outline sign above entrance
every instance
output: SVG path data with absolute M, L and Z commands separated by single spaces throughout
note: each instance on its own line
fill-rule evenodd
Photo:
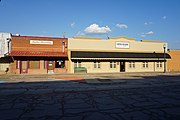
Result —
M 116 48 L 126 48 L 126 49 L 130 47 L 129 42 L 116 42 Z
M 53 45 L 53 41 L 49 41 L 37 40 L 30 40 L 30 44 L 40 44 Z

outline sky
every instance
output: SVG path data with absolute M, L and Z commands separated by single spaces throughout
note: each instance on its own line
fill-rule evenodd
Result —
M 96 37 L 106 39 L 109 37 L 115 37 L 124 36 L 130 38 L 134 38 L 138 41 L 143 40 L 158 40 L 169 43 L 168 44 L 169 49 L 180 49 L 180 0 L 0 0 L 0 32 L 8 32 L 13 34 L 40 36 L 61 37 L 66 36 L 64 37 L 70 38 L 74 36 L 79 36 Z

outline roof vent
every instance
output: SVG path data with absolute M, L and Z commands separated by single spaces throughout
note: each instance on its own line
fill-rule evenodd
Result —
M 15 36 L 20 36 L 20 34 L 15 34 Z

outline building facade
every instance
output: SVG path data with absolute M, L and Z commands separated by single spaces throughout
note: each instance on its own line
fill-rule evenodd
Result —
M 180 59 L 180 50 L 171 50 L 167 53 L 169 53 L 171 57 L 171 60 L 166 61 L 168 62 L 168 71 L 171 72 L 180 72 L 180 61 L 179 63 Z
M 4 34 L 0 34 L 1 40 L 0 74 L 4 73 L 19 74 L 50 74 L 73 73 L 81 72 L 90 73 L 107 73 L 130 72 L 156 72 L 173 71 L 176 69 L 172 68 L 172 63 L 169 62 L 171 58 L 167 51 L 167 43 L 159 41 L 155 41 L 145 40 L 137 41 L 133 38 L 120 37 L 116 38 L 110 38 L 105 40 L 98 38 L 75 37 L 67 39 L 67 38 L 46 37 L 32 36 L 27 36 L 13 35 L 6 33 L 2 33 Z M 174 60 L 177 55 L 172 54 Z M 168 63 L 165 62 L 168 60 Z M 168 66 L 171 65 L 171 68 Z
M 13 35 L 11 38 L 12 45 L 10 53 L 5 56 L 12 58 L 11 59 L 12 61 L 10 65 L 10 73 L 19 74 L 43 74 L 62 73 L 66 73 L 67 71 L 68 65 L 67 46 L 68 39 L 66 38 L 43 37 L 31 36 L 27 36 Z
M 2 32 L 4 33 L 0 33 L 0 74 L 3 73 L 5 73 L 6 70 L 8 72 L 9 71 L 10 63 L 12 62 L 10 57 L 6 57 L 6 55 L 10 52 L 11 48 L 11 35 L 10 33 L 6 33 Z
M 91 38 L 75 37 L 73 38 L 69 38 L 68 41 L 68 48 L 69 68 L 68 70 L 70 73 L 74 73 L 82 71 L 89 73 L 110 73 L 117 72 L 115 73 L 122 72 L 163 72 L 165 68 L 166 69 L 167 69 L 166 64 L 166 60 L 171 58 L 169 54 L 167 54 L 167 43 L 165 43 L 158 41 L 147 41 L 149 40 L 136 41 L 132 38 L 121 37 L 115 38 L 109 38 L 108 40 L 104 40 L 97 38 Z

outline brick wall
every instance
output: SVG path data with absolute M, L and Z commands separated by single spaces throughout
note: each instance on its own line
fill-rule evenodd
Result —
M 41 37 L 25 36 L 12 36 L 12 51 L 39 51 L 54 52 L 62 52 L 63 46 L 62 48 L 63 44 L 62 46 L 63 40 L 65 43 L 65 51 L 63 52 L 67 52 L 67 38 L 57 38 L 45 37 Z M 53 45 L 39 44 L 30 44 L 30 40 L 48 41 L 53 41 Z
M 171 57 L 171 60 L 168 60 L 168 71 L 173 72 L 179 72 L 180 70 L 180 50 L 171 50 L 169 53 Z

